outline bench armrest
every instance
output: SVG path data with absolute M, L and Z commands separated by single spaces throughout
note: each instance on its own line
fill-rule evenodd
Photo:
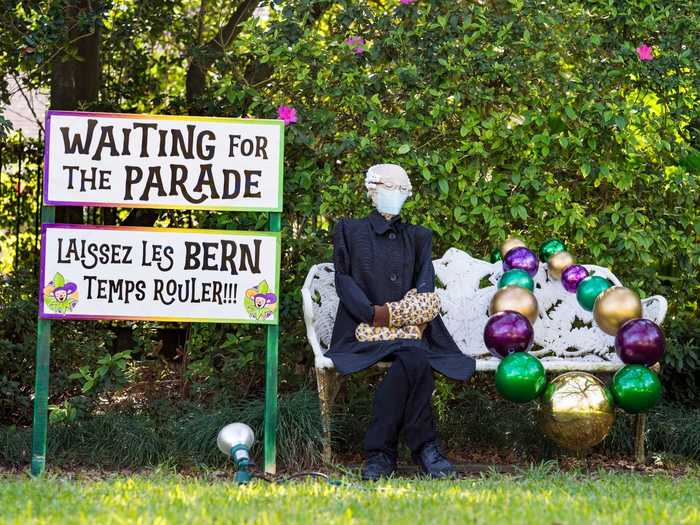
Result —
M 315 356 L 315 368 L 333 368 L 333 364 L 331 359 L 324 356 L 324 352 L 320 342 L 320 338 L 316 330 L 314 322 L 314 306 L 310 291 L 313 279 L 317 278 L 318 273 L 327 263 L 315 265 L 310 269 L 301 290 L 303 311 L 307 337 Z

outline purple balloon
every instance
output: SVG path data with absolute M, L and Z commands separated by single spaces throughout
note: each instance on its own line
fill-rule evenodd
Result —
M 487 348 L 495 357 L 502 358 L 511 353 L 522 351 L 527 351 L 532 345 L 534 338 L 534 332 L 532 326 L 527 318 L 518 312 L 512 311 L 504 311 L 492 315 L 487 322 L 484 331 L 484 341 Z
M 569 293 L 576 293 L 579 283 L 584 279 L 590 275 L 587 269 L 581 265 L 574 264 L 569 266 L 564 269 L 561 275 L 561 280 L 564 287 Z
M 521 269 L 527 272 L 529 275 L 534 277 L 538 271 L 539 263 L 538 257 L 530 250 L 524 247 L 515 247 L 507 252 L 503 260 L 503 266 L 504 272 L 514 269 Z
M 638 318 L 629 320 L 622 325 L 618 331 L 615 338 L 615 345 L 616 353 L 625 364 L 639 364 L 650 366 L 659 361 L 665 352 L 665 337 L 660 327 L 651 320 Z

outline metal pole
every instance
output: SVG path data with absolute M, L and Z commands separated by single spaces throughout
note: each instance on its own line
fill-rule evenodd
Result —
M 33 417 L 31 475 L 36 476 L 41 475 L 45 467 L 47 438 L 49 373 L 51 320 L 38 319 L 37 324 L 36 355 L 34 408 Z M 55 208 L 51 206 L 44 206 L 42 210 L 42 223 L 53 223 L 55 219 Z M 43 284 L 39 282 L 39 294 Z
M 278 377 L 278 355 L 279 321 L 280 290 L 277 290 L 278 298 L 278 324 L 267 326 L 266 345 L 265 397 L 264 430 L 264 455 L 265 473 L 276 474 L 276 441 L 278 414 L 278 401 L 277 397 Z M 270 231 L 278 233 L 281 229 L 281 212 L 269 212 L 268 227 Z

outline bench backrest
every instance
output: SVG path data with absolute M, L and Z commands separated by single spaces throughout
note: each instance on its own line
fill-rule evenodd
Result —
M 534 323 L 535 343 L 532 353 L 540 357 L 547 370 L 577 370 L 597 372 L 614 371 L 624 366 L 613 350 L 614 338 L 606 334 L 595 325 L 592 314 L 579 306 L 575 294 L 567 292 L 559 281 L 548 279 L 544 266 L 540 265 L 535 281 L 535 293 L 539 306 L 539 319 Z M 498 360 L 490 355 L 483 342 L 483 330 L 488 317 L 488 305 L 497 289 L 497 284 L 503 272 L 501 262 L 491 263 L 473 257 L 461 250 L 451 247 L 441 258 L 433 262 L 437 278 L 436 289 L 442 301 L 442 318 L 461 351 L 477 359 L 477 370 L 495 370 Z M 329 347 L 338 301 L 334 285 L 334 271 L 332 263 L 320 263 L 310 269 L 302 289 L 303 306 L 308 338 L 315 355 L 316 366 L 320 368 L 332 367 L 332 362 L 323 355 Z M 663 322 L 667 309 L 667 302 L 663 296 L 653 296 L 643 300 L 643 316 L 659 324 Z M 583 265 L 593 274 L 608 278 L 616 285 L 622 284 L 607 268 L 591 265 Z

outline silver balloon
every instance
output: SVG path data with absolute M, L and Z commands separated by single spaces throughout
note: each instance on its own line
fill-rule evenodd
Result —
M 230 454 L 231 448 L 237 445 L 243 445 L 249 450 L 252 446 L 254 442 L 254 432 L 249 426 L 243 423 L 232 423 L 222 428 L 218 434 L 217 439 L 217 446 L 225 455 L 229 456 Z

